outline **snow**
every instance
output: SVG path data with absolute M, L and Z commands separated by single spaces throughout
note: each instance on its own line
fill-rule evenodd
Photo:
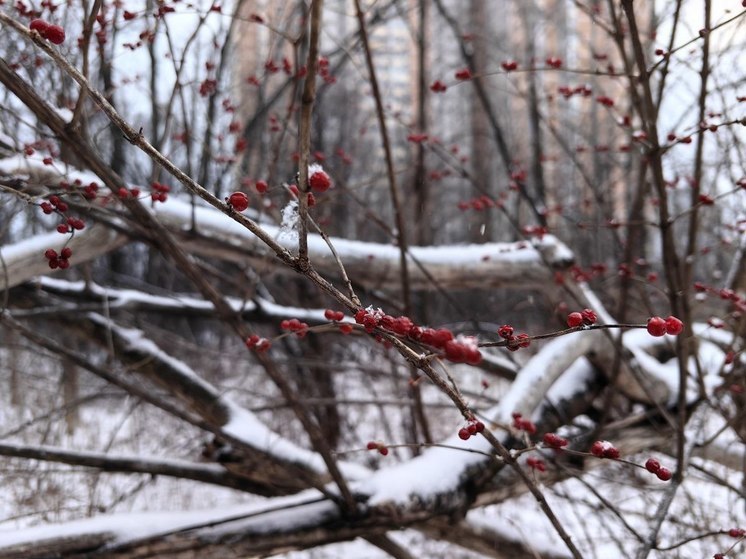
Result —
M 321 473 L 326 473 L 326 466 L 321 457 L 315 452 L 302 448 L 269 429 L 251 412 L 237 405 L 226 396 L 219 394 L 213 386 L 205 381 L 190 367 L 162 350 L 139 329 L 119 327 L 100 315 L 89 313 L 89 318 L 97 324 L 114 332 L 126 342 L 130 348 L 153 356 L 187 379 L 206 393 L 211 395 L 229 411 L 229 421 L 220 428 L 225 434 L 278 459 L 303 465 Z M 339 462 L 340 470 L 351 479 L 358 479 L 370 473 L 368 469 L 353 463 Z
M 36 279 L 41 285 L 58 292 L 82 293 L 87 291 L 98 296 L 107 298 L 109 308 L 125 307 L 133 303 L 146 304 L 164 308 L 181 309 L 191 309 L 203 311 L 213 311 L 213 305 L 209 302 L 195 296 L 183 295 L 160 296 L 147 293 L 138 290 L 103 287 L 93 282 L 71 281 L 44 276 Z M 294 317 L 300 320 L 322 323 L 329 322 L 324 316 L 325 309 L 312 309 L 279 305 L 260 297 L 255 297 L 249 300 L 226 296 L 225 300 L 235 312 L 251 312 L 257 310 L 269 316 L 281 318 Z M 349 316 L 339 322 L 354 322 Z
M 22 530 L 0 530 L 0 548 L 64 537 L 73 537 L 80 534 L 102 534 L 110 536 L 109 546 L 124 541 L 130 541 L 220 523 L 226 523 L 253 515 L 261 517 L 244 521 L 258 531 L 271 529 L 279 526 L 291 530 L 297 524 L 299 528 L 317 518 L 311 513 L 320 514 L 331 509 L 336 511 L 336 505 L 328 501 L 320 501 L 320 493 L 315 490 L 308 490 L 292 496 L 273 499 L 268 504 L 263 502 L 246 505 L 240 505 L 200 511 L 176 512 L 144 512 L 128 514 L 114 514 L 57 524 L 48 524 Z M 292 512 L 294 507 L 299 507 L 297 512 Z
M 449 245 L 430 247 L 410 247 L 411 257 L 424 264 L 494 266 L 494 262 L 533 263 L 545 267 L 537 251 L 554 251 L 552 258 L 556 261 L 572 262 L 573 254 L 564 244 L 551 235 L 546 235 L 540 240 L 535 240 L 531 243 L 524 241 L 512 243 L 491 243 L 468 245 Z M 248 240 L 253 242 L 257 239 L 250 231 L 215 209 L 199 203 L 196 208 L 195 219 L 202 234 L 223 236 L 232 238 L 234 245 L 239 246 Z M 330 241 L 342 260 L 350 258 L 373 258 L 379 261 L 398 261 L 400 254 L 397 246 L 331 237 Z M 297 239 L 287 232 L 294 229 L 297 215 L 294 209 L 298 203 L 293 201 L 283 209 L 285 228 L 262 223 L 262 229 L 288 249 L 297 249 Z M 175 198 L 169 198 L 168 203 L 155 206 L 152 211 L 166 223 L 191 223 L 192 204 Z M 320 257 L 333 257 L 332 252 L 319 234 L 308 234 L 309 252 Z M 485 257 L 489 257 L 489 262 L 485 263 Z
M 281 211 L 282 218 L 280 228 L 276 235 L 277 242 L 294 252 L 298 250 L 298 223 L 299 217 L 298 208 L 298 204 L 296 200 L 291 200 Z

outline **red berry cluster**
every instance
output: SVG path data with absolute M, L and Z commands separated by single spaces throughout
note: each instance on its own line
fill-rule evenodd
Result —
M 56 195 L 51 195 L 48 200 L 41 203 L 40 207 L 43 213 L 48 215 L 56 212 L 65 219 L 64 221 L 57 226 L 56 230 L 62 234 L 66 234 L 76 230 L 81 230 L 85 228 L 85 224 L 83 220 L 78 218 L 63 215 L 68 211 L 69 207 L 67 203 L 62 200 Z
M 535 434 L 537 430 L 535 424 L 531 420 L 523 419 L 522 414 L 515 412 L 512 415 L 513 421 L 512 426 L 516 429 L 527 432 L 529 434 Z
M 475 365 L 481 362 L 482 357 L 477 345 L 476 338 L 469 336 L 461 336 L 455 337 L 451 331 L 443 328 L 438 329 L 416 326 L 409 317 L 401 316 L 396 318 L 386 314 L 379 309 L 374 310 L 370 308 L 359 310 L 355 315 L 355 321 L 363 326 L 369 334 L 377 328 L 382 328 L 402 337 L 407 337 L 424 345 L 430 346 L 442 351 L 445 358 L 454 363 L 464 363 Z
M 380 454 L 384 456 L 388 455 L 389 450 L 383 442 L 377 441 L 369 441 L 366 446 L 368 450 L 377 450 Z
M 668 468 L 662 467 L 659 461 L 653 458 L 649 458 L 645 464 L 645 469 L 651 473 L 655 474 L 660 480 L 665 481 L 669 481 L 672 477 L 672 473 Z
M 170 186 L 157 182 L 153 182 L 151 185 L 152 192 L 151 194 L 151 198 L 153 202 L 164 202 L 167 200 L 168 194 L 170 191 Z
M 468 80 L 472 78 L 472 76 L 471 72 L 468 68 L 464 68 L 455 72 L 455 78 L 458 80 Z
M 280 325 L 281 329 L 289 331 L 295 333 L 297 337 L 302 338 L 307 334 L 309 327 L 307 323 L 299 321 L 296 317 L 289 320 L 285 320 L 281 321 Z
M 506 346 L 510 351 L 516 351 L 521 348 L 526 348 L 530 346 L 531 340 L 527 333 L 521 333 L 514 336 L 514 328 L 509 325 L 503 325 L 498 330 L 498 334 L 501 338 L 505 339 L 507 343 Z
M 548 432 L 543 437 L 543 441 L 545 445 L 556 450 L 560 450 L 565 447 L 569 444 L 568 440 L 554 433 Z
M 319 76 L 323 79 L 325 83 L 332 84 L 336 82 L 336 77 L 333 76 L 330 71 L 329 62 L 328 58 L 324 57 L 319 57 L 318 62 L 318 68 Z M 298 73 L 298 77 L 303 77 L 306 70 L 304 66 Z
M 597 320 L 597 314 L 592 310 L 587 308 L 580 312 L 573 312 L 567 315 L 567 325 L 571 328 L 575 328 L 581 326 L 588 326 L 594 324 Z
M 308 184 L 310 189 L 317 192 L 324 192 L 330 188 L 332 184 L 330 177 L 317 163 L 309 167 L 309 175 Z
M 558 69 L 561 68 L 562 64 L 562 59 L 560 58 L 554 57 L 550 57 L 545 60 L 547 66 L 554 69 Z
M 564 85 L 558 87 L 558 91 L 566 100 L 576 95 L 579 95 L 583 97 L 590 97 L 592 94 L 592 89 L 587 85 L 580 85 L 573 87 Z
M 435 80 L 430 86 L 431 91 L 435 93 L 442 93 L 446 91 L 447 90 L 447 86 L 442 82 L 439 80 Z
M 733 538 L 742 538 L 746 537 L 746 530 L 739 528 L 732 528 L 728 530 L 728 535 Z
M 617 459 L 621 456 L 618 450 L 613 444 L 608 441 L 595 441 L 592 445 L 590 449 L 591 454 L 600 458 Z
M 515 71 L 518 67 L 518 63 L 517 62 L 512 60 L 507 60 L 509 61 L 503 61 L 501 64 L 502 69 L 507 72 Z
M 335 321 L 339 321 L 343 320 L 345 315 L 342 311 L 335 311 L 331 309 L 326 309 L 324 313 L 324 317 L 328 320 Z
M 230 196 L 225 199 L 226 201 L 232 208 L 238 212 L 242 212 L 246 210 L 249 206 L 249 201 L 248 197 L 245 193 L 241 192 L 233 192 Z
M 263 352 L 268 350 L 271 346 L 271 342 L 267 339 L 259 336 L 255 334 L 253 334 L 247 338 L 245 342 L 246 346 L 250 349 L 254 349 L 259 352 Z
M 61 26 L 55 25 L 41 19 L 35 19 L 30 22 L 29 28 L 34 31 L 36 31 L 45 39 L 56 45 L 62 44 L 65 39 L 65 31 Z
M 545 462 L 541 459 L 531 456 L 527 458 L 526 463 L 531 469 L 541 472 L 546 472 L 546 466 Z
M 475 435 L 484 431 L 485 425 L 480 421 L 472 418 L 465 427 L 459 429 L 458 434 L 459 438 L 463 440 L 467 440 L 471 437 Z
M 140 188 L 133 188 L 129 189 L 122 187 L 118 189 L 117 194 L 120 199 L 137 198 L 140 196 Z
M 62 201 L 57 195 L 50 196 L 48 201 L 45 201 L 40 204 L 40 207 L 44 214 L 51 214 L 56 211 L 60 213 L 65 213 L 69 208 L 66 202 Z
M 69 259 L 72 254 L 72 250 L 68 247 L 64 247 L 58 256 L 57 252 L 53 249 L 47 249 L 44 254 L 45 258 L 48 260 L 48 264 L 51 269 L 67 269 L 69 266 Z
M 683 322 L 674 316 L 670 316 L 665 319 L 655 316 L 648 319 L 646 328 L 649 334 L 656 337 L 660 337 L 666 334 L 677 335 L 681 333 L 683 329 Z

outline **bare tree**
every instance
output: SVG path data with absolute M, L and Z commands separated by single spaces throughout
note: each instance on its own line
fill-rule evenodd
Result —
M 467 11 L 460 2 L 238 2 L 231 4 L 161 2 L 2 6 L 0 157 L 0 381 L 8 386 L 8 412 L 0 414 L 0 455 L 4 456 L 0 557 L 235 557 L 275 555 L 330 545 L 365 545 L 393 557 L 737 557 L 746 540 L 744 394 L 744 209 L 742 75 L 737 75 L 745 11 L 701 2 L 651 4 L 650 12 L 631 1 L 477 2 Z M 337 547 L 341 556 L 359 554 L 359 547 Z

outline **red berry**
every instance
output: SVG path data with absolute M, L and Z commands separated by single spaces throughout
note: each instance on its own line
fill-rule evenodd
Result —
M 49 25 L 46 30 L 41 34 L 52 43 L 58 45 L 63 43 L 65 39 L 65 33 L 64 29 L 60 26 L 56 25 Z
M 554 433 L 546 433 L 543 438 L 543 442 L 548 446 L 552 448 L 559 449 L 569 444 L 567 439 L 561 437 Z
M 57 258 L 53 258 L 49 260 L 48 264 L 51 270 L 52 269 L 57 269 L 59 266 L 59 261 Z
M 374 441 L 369 441 L 366 446 L 368 450 L 374 450 L 378 449 L 379 445 L 380 444 Z
M 507 325 L 502 325 L 498 330 L 498 335 L 504 339 L 508 339 L 512 337 L 514 330 L 513 326 Z
M 470 70 L 467 68 L 463 68 L 465 69 L 460 70 L 455 73 L 455 78 L 459 80 L 467 80 L 471 79 L 472 76 Z
M 665 481 L 669 481 L 672 477 L 672 472 L 666 468 L 664 467 L 660 467 L 655 473 L 660 480 Z
M 470 438 L 472 436 L 466 428 L 462 428 L 458 431 L 458 435 L 462 440 L 466 440 Z
M 660 462 L 654 458 L 650 458 L 646 461 L 645 466 L 646 470 L 652 473 L 656 474 L 661 468 Z
M 41 210 L 42 208 L 43 213 L 48 215 L 52 213 L 53 213 L 54 210 L 52 206 L 49 202 L 42 202 L 40 205 Z
M 668 316 L 665 320 L 666 333 L 673 335 L 677 335 L 681 333 L 683 329 L 683 322 L 677 318 L 673 316 Z
M 39 19 L 35 19 L 30 22 L 29 27 L 32 31 L 33 30 L 37 31 L 40 35 L 44 36 L 44 34 L 51 24 L 43 20 Z
M 655 316 L 648 319 L 647 326 L 647 330 L 649 334 L 655 337 L 660 337 L 666 334 L 667 327 L 666 326 L 666 322 L 663 318 Z
M 57 231 L 62 234 L 65 234 L 69 232 L 69 226 L 66 224 L 61 224 L 57 226 Z
M 567 325 L 572 328 L 580 326 L 583 322 L 583 318 L 580 312 L 573 312 L 567 315 Z
M 241 212 L 245 211 L 249 206 L 249 202 L 248 197 L 245 193 L 241 192 L 233 192 L 227 199 L 228 202 L 236 211 Z
M 480 421 L 476 421 L 474 424 L 476 429 L 476 432 L 479 433 L 483 432 L 485 428 L 485 427 L 484 423 Z
M 381 444 L 378 448 L 378 451 L 381 455 L 386 456 L 388 455 L 389 451 L 390 450 L 386 447 L 382 445 Z
M 614 459 L 618 459 L 620 455 L 619 451 L 608 441 L 595 441 L 591 447 L 590 452 L 595 456 L 602 458 Z
M 69 266 L 69 261 L 65 258 L 59 258 L 57 262 L 60 269 L 67 269 Z M 51 265 L 51 260 L 50 263 Z
M 72 252 L 71 248 L 67 247 L 66 247 L 61 250 L 61 257 L 66 259 L 71 257 L 72 253 Z
M 263 194 L 267 192 L 268 188 L 268 186 L 266 182 L 262 180 L 258 180 L 255 185 L 255 187 L 258 193 Z
M 746 535 L 746 530 L 738 528 L 730 528 L 728 532 L 728 536 L 735 538 L 740 538 Z
M 45 258 L 49 260 L 52 260 L 57 258 L 57 252 L 53 249 L 47 249 L 44 254 Z
M 589 325 L 594 324 L 597 320 L 597 314 L 592 310 L 587 308 L 582 310 L 581 313 L 582 319 L 584 324 Z
M 339 324 L 339 329 L 342 334 L 346 335 L 352 332 L 353 328 L 353 327 L 350 323 Z
M 309 178 L 309 185 L 312 190 L 319 192 L 323 192 L 329 189 L 331 185 L 331 180 L 327 174 L 323 171 L 314 171 Z

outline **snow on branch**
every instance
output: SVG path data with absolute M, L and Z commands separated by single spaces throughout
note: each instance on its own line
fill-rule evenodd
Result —
M 246 479 L 233 475 L 223 467 L 215 464 L 198 464 L 184 460 L 160 458 L 155 459 L 141 456 L 125 456 L 86 451 L 72 451 L 62 448 L 44 445 L 32 445 L 0 443 L 0 456 L 55 462 L 98 469 L 102 471 L 141 474 L 160 475 L 186 479 L 243 490 L 253 491 L 253 486 Z
M 540 239 L 510 243 L 488 243 L 476 245 L 446 245 L 434 247 L 408 247 L 410 286 L 415 290 L 487 288 L 507 287 L 520 288 L 533 288 L 551 283 L 554 270 L 567 268 L 575 261 L 572 251 L 552 235 L 545 235 Z M 294 272 L 279 263 L 273 252 L 253 233 L 221 212 L 201 202 L 194 209 L 192 203 L 171 195 L 167 202 L 153 206 L 146 201 L 141 202 L 143 207 L 154 214 L 172 233 L 179 236 L 179 242 L 188 252 L 205 257 L 272 266 L 283 272 Z M 395 291 L 400 288 L 400 251 L 395 245 L 331 238 L 331 243 L 335 248 L 352 281 L 366 288 Z M 50 273 L 42 252 L 47 248 L 60 248 L 67 237 L 53 233 L 4 247 L 1 255 L 6 261 L 9 281 L 0 280 L 0 287 L 11 287 L 38 275 Z M 48 191 L 41 185 L 52 185 L 80 178 L 83 183 L 98 179 L 91 174 L 68 168 L 64 175 L 54 173 L 40 161 L 18 157 L 0 159 L 0 174 L 19 177 L 34 183 L 29 188 L 40 195 Z M 75 254 L 73 264 L 81 263 L 121 247 L 127 243 L 127 238 L 114 232 L 92 235 L 83 230 L 70 246 Z M 314 267 L 323 275 L 334 278 L 339 274 L 338 263 L 323 238 L 317 234 L 308 234 L 309 257 Z M 264 223 L 260 226 L 269 236 L 290 251 L 297 250 L 292 236 L 284 235 L 281 227 Z M 193 208 L 196 230 L 192 230 Z M 110 204 L 108 210 L 116 208 Z
M 41 234 L 14 244 L 0 246 L 0 291 L 16 286 L 36 276 L 54 273 L 49 267 L 48 261 L 44 256 L 44 251 L 51 248 L 60 253 L 64 246 L 70 247 L 75 255 L 75 262 L 79 263 L 91 260 L 126 245 L 130 239 L 101 224 L 96 224 L 78 232 L 71 238 L 67 235 L 62 235 L 56 232 Z
M 435 290 L 434 282 L 447 289 L 491 288 L 500 287 L 531 288 L 551 282 L 553 269 L 561 269 L 571 266 L 574 258 L 572 252 L 556 238 L 546 234 L 541 240 L 473 245 L 446 245 L 434 247 L 409 247 L 411 288 L 418 290 Z M 351 279 L 364 287 L 386 290 L 396 290 L 400 288 L 399 249 L 392 245 L 349 240 L 331 237 L 331 241 Z M 199 237 L 230 246 L 253 258 L 262 257 L 263 262 L 274 262 L 272 255 L 252 233 L 213 208 L 198 206 L 195 213 L 196 229 Z M 192 205 L 175 199 L 154 209 L 160 221 L 174 231 L 188 228 L 192 218 Z M 333 276 L 338 273 L 337 264 L 326 242 L 318 234 L 308 234 L 309 259 L 320 273 Z M 192 248 L 195 252 L 209 255 L 211 243 L 206 244 L 195 242 Z M 282 241 L 281 228 L 270 225 L 262 226 L 273 237 Z M 294 249 L 291 242 L 286 248 Z
M 87 317 L 93 326 L 93 335 L 108 337 L 112 340 L 118 357 L 126 364 L 136 364 L 135 373 L 143 375 L 176 396 L 209 424 L 217 428 L 219 433 L 231 442 L 260 453 L 274 463 L 312 473 L 323 478 L 327 474 L 324 462 L 318 454 L 298 446 L 268 428 L 254 414 L 238 405 L 200 377 L 191 367 L 162 350 L 139 329 L 121 327 L 100 315 L 89 313 Z M 364 467 L 349 463 L 340 463 L 340 467 L 347 478 L 358 479 L 369 471 Z

